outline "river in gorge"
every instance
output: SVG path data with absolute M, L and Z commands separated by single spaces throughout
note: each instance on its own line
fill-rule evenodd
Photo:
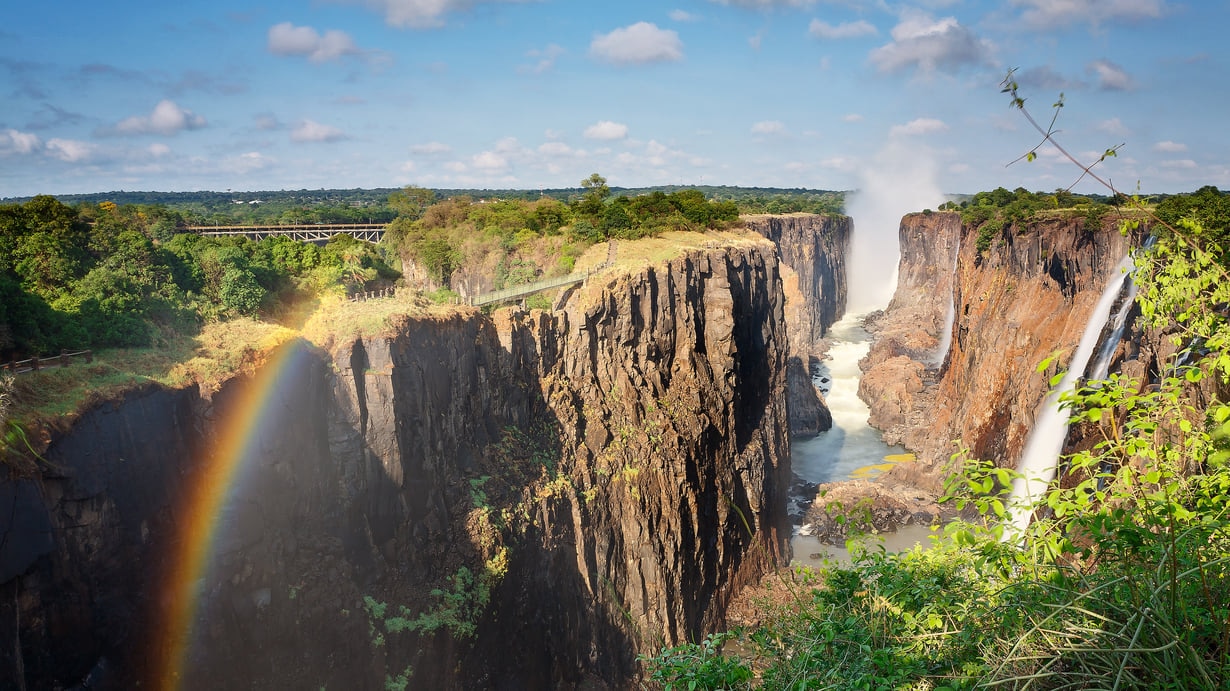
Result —
M 885 444 L 881 432 L 868 424 L 869 408 L 857 395 L 862 373 L 858 363 L 870 350 L 872 337 L 862 326 L 866 314 L 848 314 L 830 329 L 828 357 L 813 374 L 813 381 L 823 394 L 833 419 L 833 428 L 814 437 L 791 442 L 793 472 L 805 481 L 817 484 L 855 479 L 871 479 L 896 462 L 912 458 L 903 447 Z M 827 560 L 848 561 L 848 549 L 824 544 L 814 537 L 797 534 L 791 539 L 795 563 L 817 565 Z M 894 532 L 867 537 L 872 540 L 881 540 L 888 551 L 906 550 L 926 541 L 931 532 L 928 526 L 907 525 Z

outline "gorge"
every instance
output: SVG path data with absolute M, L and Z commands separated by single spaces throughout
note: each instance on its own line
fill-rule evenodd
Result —
M 261 368 L 214 391 L 148 386 L 94 406 L 52 437 L 38 471 L 0 481 L 0 617 L 17 625 L 0 636 L 0 669 L 15 689 L 53 686 L 214 688 L 240 685 L 375 689 L 408 678 L 416 688 L 625 688 L 642 673 L 637 657 L 723 629 L 732 597 L 790 559 L 786 496 L 793 477 L 789 446 L 833 424 L 809 376 L 824 355 L 820 345 L 846 309 L 852 223 L 836 216 L 749 216 L 747 233 L 664 236 L 665 258 L 594 276 L 550 311 L 456 309 L 402 314 L 383 331 L 316 343 L 294 337 L 268 352 Z M 898 283 L 890 305 L 868 323 L 873 339 L 859 389 L 875 427 L 919 457 L 888 470 L 884 480 L 938 493 L 955 438 L 974 455 L 1009 466 L 1019 458 L 1052 374 L 1035 370 L 1044 357 L 1077 344 L 1097 300 L 1131 242 L 1108 224 L 1091 228 L 1078 219 L 1040 219 L 1001 234 L 984 252 L 956 212 L 912 213 L 901 220 Z

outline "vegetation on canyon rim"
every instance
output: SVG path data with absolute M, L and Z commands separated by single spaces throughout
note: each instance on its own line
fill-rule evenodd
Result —
M 976 509 L 980 519 L 947 524 L 931 550 L 889 555 L 871 545 L 856 550 L 852 566 L 800 572 L 780 584 L 794 596 L 787 606 L 771 606 L 764 625 L 669 649 L 646 661 L 653 678 L 667 688 L 890 689 L 1034 688 L 1041 689 L 1222 689 L 1230 675 L 1230 406 L 1223 402 L 1230 388 L 1229 255 L 1230 203 L 1213 187 L 1147 211 L 1157 244 L 1136 256 L 1140 328 L 1172 344 L 1175 352 L 1143 381 L 1118 375 L 1086 383 L 1063 401 L 1093 446 L 1065 457 L 1060 478 L 1033 509 L 1034 520 L 1024 535 L 1004 537 L 1005 498 L 1015 472 L 957 454 L 945 500 L 962 509 Z M 1039 197 L 1004 192 L 972 207 L 1022 208 Z M 721 653 L 720 642 L 738 637 L 747 643 L 742 658 Z M 1006 84 L 1013 106 L 1027 113 L 1009 74 Z M 1053 140 L 1054 120 L 1042 132 L 1044 144 Z M 1125 233 L 1138 220 L 1125 220 Z

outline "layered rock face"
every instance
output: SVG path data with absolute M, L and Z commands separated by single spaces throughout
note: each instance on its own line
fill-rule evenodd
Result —
M 244 403 L 257 391 L 265 401 L 220 510 L 208 519 L 208 567 L 191 576 L 200 595 L 187 653 L 172 679 L 185 688 L 379 688 L 402 677 L 414 688 L 622 688 L 638 677 L 637 654 L 699 637 L 723 625 L 725 605 L 737 589 L 787 559 L 789 531 L 784 511 L 788 480 L 785 302 L 773 246 L 747 238 L 728 247 L 692 250 L 676 259 L 585 286 L 555 312 L 464 312 L 404 319 L 386 335 L 347 342 L 328 353 L 296 341 L 272 358 L 270 382 L 236 380 L 214 394 L 151 388 L 91 412 L 49 446 L 44 477 L 0 484 L 20 521 L 0 516 L 3 532 L 36 525 L 41 536 L 5 553 L 2 616 L 19 627 L 4 640 L 2 679 L 26 679 L 29 689 L 89 681 L 94 689 L 166 682 L 176 594 L 164 586 L 177 554 L 192 546 L 183 507 L 205 471 L 225 453 L 220 438 L 233 416 L 254 414 Z
M 1089 230 L 1081 219 L 1040 218 L 1023 225 L 1012 225 L 980 256 L 976 246 L 976 230 L 962 226 L 957 212 L 906 215 L 900 229 L 902 259 L 896 296 L 875 327 L 877 339 L 865 362 L 860 394 L 872 409 L 872 424 L 884 430 L 887 442 L 902 443 L 918 454 L 919 462 L 894 468 L 889 477 L 937 490 L 942 482 L 942 467 L 959 439 L 972 456 L 1011 466 L 1018 458 L 1056 367 L 1063 369 L 1081 337 L 1092 310 L 1117 263 L 1125 256 L 1130 243 L 1111 223 Z M 950 348 L 943 354 L 939 350 L 950 295 L 954 306 Z M 1043 373 L 1036 370 L 1040 362 L 1058 352 L 1055 366 Z
M 787 384 L 790 400 L 790 421 L 792 435 L 813 436 L 832 427 L 832 418 L 811 381 L 810 370 L 823 354 L 818 349 L 829 328 L 843 316 L 847 297 L 846 262 L 852 228 L 851 219 L 844 216 L 806 214 L 762 215 L 744 217 L 749 229 L 769 239 L 776 245 L 781 261 L 791 348 Z

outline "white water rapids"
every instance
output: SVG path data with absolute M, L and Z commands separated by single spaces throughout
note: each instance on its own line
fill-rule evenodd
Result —
M 892 456 L 906 453 L 904 447 L 886 445 L 879 431 L 867 424 L 870 410 L 857 394 L 862 373 L 857 364 L 870 350 L 871 336 L 861 327 L 865 314 L 848 314 L 830 329 L 828 358 L 813 381 L 825 393 L 825 401 L 833 417 L 833 428 L 810 439 L 791 442 L 793 471 L 806 481 L 819 484 L 875 475 L 892 461 Z M 847 548 L 822 544 L 812 536 L 796 535 L 791 542 L 796 561 L 816 566 L 826 559 L 849 562 L 849 553 Z M 901 526 L 897 532 L 876 536 L 890 552 L 906 550 L 926 540 L 930 532 L 928 525 Z
M 821 376 L 830 380 L 817 383 L 822 391 L 827 390 L 825 401 L 833 417 L 833 428 L 811 439 L 795 441 L 791 448 L 794 472 L 809 482 L 820 483 L 844 480 L 861 475 L 869 468 L 885 464 L 887 456 L 905 453 L 904 447 L 886 445 L 879 431 L 868 425 L 869 407 L 857 396 L 862 373 L 857 364 L 870 350 L 871 336 L 862 328 L 863 314 L 847 315 L 833 326 L 829 334 L 831 344 Z

